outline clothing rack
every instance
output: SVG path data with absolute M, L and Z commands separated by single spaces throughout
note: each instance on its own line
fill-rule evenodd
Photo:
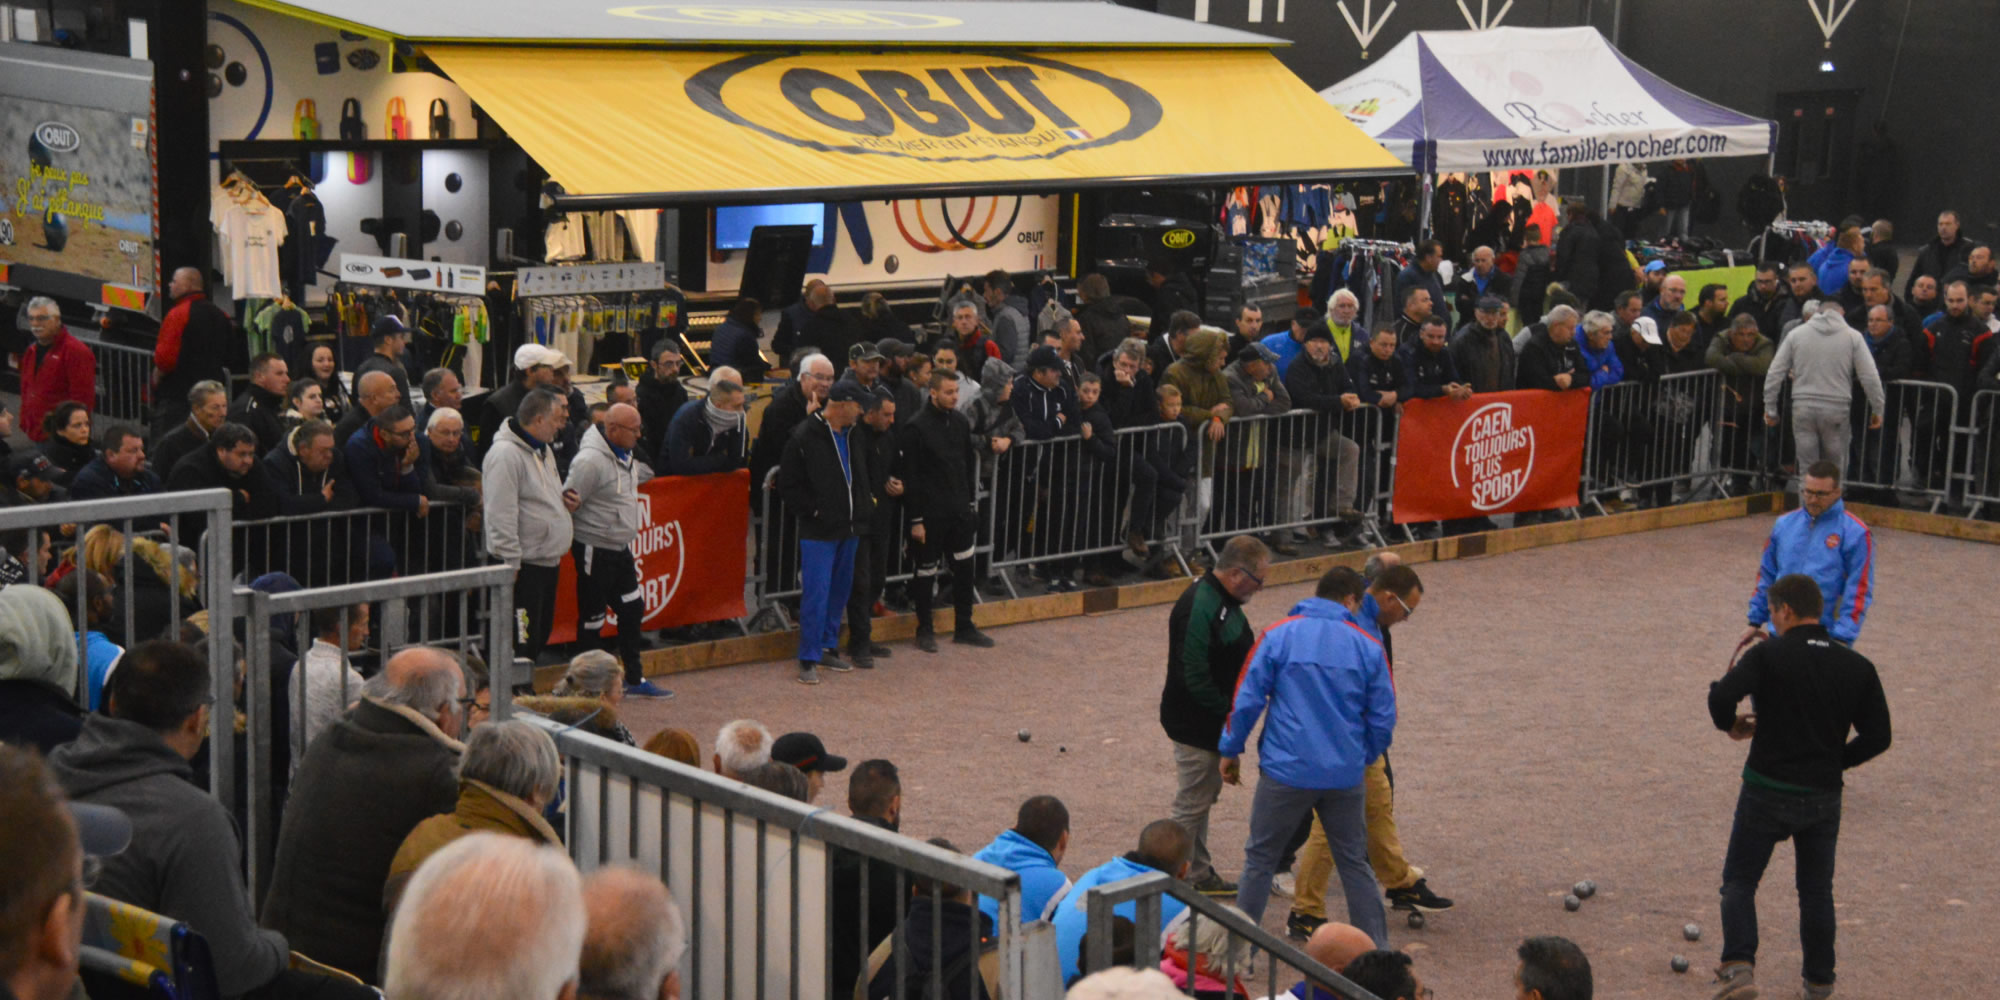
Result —
M 1354 237 L 1348 237 L 1341 240 L 1338 245 L 1338 249 L 1366 250 L 1382 252 L 1414 254 L 1414 245 L 1410 243 Z
M 1770 231 L 1784 235 L 1804 235 L 1822 238 L 1831 237 L 1834 233 L 1834 227 L 1828 223 L 1812 221 L 1805 222 L 1783 221 L 1774 221 L 1767 227 Z

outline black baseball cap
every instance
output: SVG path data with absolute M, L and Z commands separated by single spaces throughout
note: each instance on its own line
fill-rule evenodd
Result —
M 372 338 L 378 341 L 386 337 L 407 334 L 409 330 L 399 317 L 392 313 L 386 313 L 374 320 L 371 332 Z
M 848 765 L 847 758 L 828 753 L 819 737 L 811 733 L 793 732 L 782 735 L 773 743 L 770 755 L 772 760 L 793 765 L 803 772 L 817 771 L 823 773 L 844 771 Z
M 1499 295 L 1488 294 L 1480 297 L 1475 304 L 1476 310 L 1487 311 L 1501 311 L 1507 309 L 1507 301 Z
M 873 360 L 878 361 L 885 357 L 876 344 L 864 340 L 851 346 L 848 353 L 848 359 L 850 363 Z
M 857 382 L 843 380 L 835 383 L 830 393 L 830 400 L 837 402 L 853 402 L 867 408 L 869 403 L 870 393 L 868 389 Z
M 1045 345 L 1034 349 L 1028 356 L 1026 368 L 1031 371 L 1039 369 L 1053 369 L 1060 370 L 1064 367 L 1060 355 L 1056 349 Z
M 885 337 L 878 341 L 875 346 L 884 357 L 891 358 L 906 358 L 913 355 L 913 349 L 909 343 L 893 337 Z
M 9 462 L 9 470 L 13 481 L 19 481 L 24 475 L 52 482 L 56 467 L 45 455 L 38 451 L 32 451 L 13 456 Z

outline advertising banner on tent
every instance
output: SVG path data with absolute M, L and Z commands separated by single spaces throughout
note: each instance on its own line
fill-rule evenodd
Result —
M 649 630 L 736 618 L 745 614 L 744 591 L 748 529 L 748 471 L 656 478 L 640 485 L 642 522 L 633 545 L 645 610 L 644 629 Z M 579 626 L 575 565 L 567 555 L 561 563 L 555 620 L 550 642 L 574 642 Z
M 11 283 L 128 308 L 142 308 L 156 281 L 149 64 L 124 59 L 113 62 L 147 74 L 138 85 L 116 73 L 49 60 L 31 46 L 7 45 L 0 63 L 9 72 L 8 100 L 0 105 L 0 265 L 47 272 L 53 280 L 37 280 L 22 273 Z
M 1396 474 L 1393 499 L 1395 523 L 1404 523 L 1476 517 L 1502 513 L 1551 509 L 1578 505 L 1590 393 L 1523 390 L 1479 395 L 1462 402 L 1443 398 L 1412 401 L 1404 407 L 1398 429 Z

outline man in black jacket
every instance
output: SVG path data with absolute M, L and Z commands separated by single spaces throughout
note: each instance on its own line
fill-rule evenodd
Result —
M 1939 213 L 1937 221 L 1937 236 L 1921 248 L 1906 284 L 1904 294 L 1906 298 L 1912 297 L 1917 277 L 1928 276 L 1937 281 L 1941 288 L 1945 284 L 1944 276 L 1965 262 L 1973 243 L 1961 234 L 1961 220 L 1958 211 L 1947 209 Z
M 746 395 L 743 387 L 734 381 L 717 381 L 711 385 L 706 398 L 685 403 L 670 425 L 664 452 L 656 457 L 665 467 L 656 471 L 663 475 L 686 476 L 731 471 L 744 467 L 747 457 L 744 414 Z
M 397 402 L 410 404 L 409 372 L 401 359 L 410 337 L 410 332 L 399 317 L 392 313 L 385 313 L 374 321 L 371 331 L 372 351 L 354 369 L 355 385 L 364 374 L 373 371 L 381 371 L 389 375 L 396 384 Z
M 151 467 L 163 480 L 167 479 L 180 459 L 200 449 L 214 431 L 226 421 L 229 402 L 225 387 L 218 381 L 201 381 L 187 391 L 188 415 L 181 424 L 153 441 L 150 447 Z
M 865 956 L 896 929 L 908 900 L 897 893 L 898 869 L 888 862 L 869 859 L 857 853 L 835 847 L 829 864 L 830 902 L 834 918 L 831 922 L 828 965 L 837 996 L 850 996 L 865 964 Z M 883 759 L 870 759 L 857 764 L 848 784 L 848 806 L 855 820 L 892 832 L 899 830 L 902 799 L 899 775 L 894 763 Z M 864 869 L 866 874 L 866 898 L 861 887 Z
M 265 453 L 280 445 L 283 434 L 282 415 L 286 408 L 285 392 L 290 380 L 286 361 L 277 354 L 263 352 L 250 360 L 250 381 L 245 390 L 229 408 L 227 421 L 248 427 L 256 437 L 259 454 Z
M 1123 306 L 1128 300 L 1112 297 L 1108 280 L 1101 274 L 1085 274 L 1077 281 L 1076 292 L 1079 306 L 1074 316 L 1082 335 L 1078 349 L 1092 358 L 1111 350 L 1122 340 L 1132 335 L 1128 316 Z
M 658 345 L 649 370 L 639 381 L 636 392 L 643 430 L 641 446 L 657 472 L 664 461 L 663 456 L 669 424 L 689 398 L 686 389 L 679 379 L 682 358 L 678 344 L 670 338 L 663 338 Z M 770 465 L 775 465 L 776 457 L 774 449 Z
M 782 310 L 779 324 L 773 336 L 772 349 L 781 359 L 788 362 L 793 353 L 803 348 L 809 348 L 832 359 L 844 357 L 854 335 L 841 316 L 834 291 L 823 279 L 815 278 L 806 283 L 800 300 Z
M 1168 660 L 1159 711 L 1161 723 L 1173 746 L 1173 755 L 1179 786 L 1170 814 L 1193 838 L 1187 880 L 1200 892 L 1227 896 L 1236 889 L 1213 868 L 1207 843 L 1209 811 L 1218 799 L 1223 785 L 1218 747 L 1240 674 L 1256 639 L 1241 606 L 1261 589 L 1271 561 L 1267 546 L 1252 535 L 1239 535 L 1226 542 L 1213 570 L 1188 585 L 1170 613 Z
M 1601 236 L 1596 218 L 1581 201 L 1572 201 L 1567 208 L 1566 223 L 1561 230 L 1555 250 L 1554 277 L 1582 303 L 1594 304 L 1600 296 Z
M 1461 326 L 1450 338 L 1450 352 L 1459 374 L 1475 393 L 1511 391 L 1516 388 L 1518 357 L 1504 329 L 1507 310 L 1506 300 L 1497 294 L 1481 297 L 1474 310 L 1472 321 Z
M 904 494 L 904 483 L 891 473 L 896 469 L 898 403 L 886 389 L 870 390 L 861 416 L 850 435 L 850 446 L 866 455 L 870 492 L 875 502 L 874 512 L 859 532 L 850 595 L 847 600 L 848 658 L 854 668 L 873 669 L 875 658 L 891 656 L 891 649 L 872 640 L 873 605 L 882 597 L 891 558 L 901 547 L 895 526 L 896 500 Z M 829 668 L 841 672 L 843 665 L 829 664 Z
M 956 409 L 958 393 L 956 380 L 938 380 L 926 405 L 899 428 L 899 476 L 907 489 L 909 536 L 915 544 L 915 577 L 910 589 L 918 620 L 915 645 L 927 653 L 937 649 L 933 630 L 935 581 L 944 561 L 950 560 L 955 617 L 954 642 L 986 649 L 995 643 L 974 625 L 972 617 L 978 464 L 968 419 Z
M 1727 316 L 1750 315 L 1755 318 L 1762 334 L 1776 344 L 1781 334 L 1789 300 L 1781 288 L 1780 267 L 1776 262 L 1765 261 L 1758 263 L 1751 288 L 1730 306 Z
M 1168 263 L 1156 260 L 1147 264 L 1146 279 L 1154 291 L 1147 338 L 1152 339 L 1163 335 L 1168 328 L 1170 317 L 1179 311 L 1198 311 L 1201 305 L 1200 298 L 1191 280 Z
M 277 505 L 266 477 L 254 471 L 257 456 L 256 439 L 249 429 L 237 424 L 223 423 L 209 438 L 201 449 L 182 458 L 176 465 L 167 481 L 167 491 L 174 492 L 221 488 L 229 490 L 232 498 L 233 517 L 237 522 L 273 517 L 277 512 Z M 183 524 L 189 538 L 198 538 L 205 525 L 205 516 L 185 514 Z M 247 554 L 237 553 L 239 566 Z
M 1527 327 L 1527 340 L 1519 351 L 1517 372 L 1520 388 L 1559 391 L 1588 388 L 1589 377 L 1575 340 L 1578 318 L 1573 308 L 1559 305 L 1551 310 L 1544 322 Z
M 1324 324 L 1317 324 L 1307 332 L 1302 352 L 1291 364 L 1283 378 L 1293 406 L 1322 414 L 1316 430 L 1320 439 L 1313 456 L 1317 483 L 1311 492 L 1317 499 L 1315 507 L 1324 502 L 1327 481 L 1334 482 L 1334 515 L 1342 521 L 1357 521 L 1362 516 L 1355 506 L 1360 466 L 1360 445 L 1343 431 L 1352 420 L 1347 415 L 1362 408 L 1361 398 L 1351 387 L 1347 371 L 1336 356 L 1332 330 Z M 1323 536 L 1333 545 L 1334 535 Z
M 1455 276 L 1451 289 L 1461 328 L 1476 321 L 1477 303 L 1484 297 L 1495 296 L 1501 299 L 1504 323 L 1505 304 L 1512 286 L 1512 279 L 1495 266 L 1495 255 L 1492 247 L 1480 246 L 1473 250 L 1470 258 L 1471 266 Z
M 555 376 L 555 368 L 566 360 L 562 354 L 548 347 L 530 342 L 517 347 L 513 357 L 513 369 L 517 374 L 516 379 L 486 395 L 482 402 L 476 426 L 467 428 L 475 432 L 473 442 L 478 453 L 483 454 L 492 444 L 495 435 L 516 413 L 530 391 L 551 386 Z M 662 424 L 660 432 L 664 436 L 666 426 Z
M 834 381 L 834 364 L 823 355 L 812 355 L 802 359 L 796 379 L 778 388 L 763 412 L 758 435 L 752 446 L 749 460 L 753 489 L 762 490 L 765 479 L 777 466 L 786 442 L 799 424 L 823 406 Z
M 874 507 L 865 452 L 855 446 L 851 433 L 869 393 L 856 383 L 836 383 L 826 405 L 796 428 L 780 460 L 776 490 L 789 512 L 798 519 L 801 579 L 799 660 L 798 682 L 810 685 L 821 683 L 817 668 L 824 660 L 832 670 L 848 666 L 837 655 L 842 614 L 851 589 L 858 532 L 865 529 Z
M 161 478 L 146 466 L 145 440 L 138 430 L 128 425 L 112 424 L 102 434 L 102 450 L 98 457 L 78 471 L 69 488 L 71 500 L 82 500 L 141 495 L 162 492 Z
M 1755 996 L 1754 966 L 1758 944 L 1755 895 L 1776 844 L 1790 838 L 1795 846 L 1805 998 L 1831 997 L 1834 985 L 1836 915 L 1832 884 L 1842 808 L 1843 772 L 1869 761 L 1890 747 L 1891 713 L 1877 671 L 1870 661 L 1831 637 L 1821 622 L 1823 595 L 1812 577 L 1795 574 L 1778 578 L 1768 592 L 1772 624 L 1778 637 L 1752 647 L 1709 691 L 1708 708 L 1714 725 L 1736 740 L 1751 740 L 1723 870 L 1721 913 L 1723 933 L 1718 999 Z M 1745 696 L 1752 698 L 1753 714 L 1738 715 L 1736 707 Z

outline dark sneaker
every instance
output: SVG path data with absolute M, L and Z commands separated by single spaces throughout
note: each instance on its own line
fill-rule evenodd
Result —
M 1756 1000 L 1761 994 L 1754 983 L 1754 969 L 1751 963 L 1740 961 L 1724 962 L 1716 971 L 1716 981 L 1718 988 L 1713 1000 Z
M 1203 895 L 1223 897 L 1232 897 L 1237 894 L 1238 884 L 1226 880 L 1212 870 L 1209 875 L 1193 884 L 1193 888 Z
M 814 663 L 807 661 L 800 661 L 800 668 L 796 680 L 800 683 L 806 685 L 817 685 L 821 683 L 821 678 Z
M 1439 896 L 1429 890 L 1426 879 L 1420 878 L 1414 885 L 1407 888 L 1388 890 L 1385 895 L 1395 909 L 1433 912 L 1451 909 L 1454 904 L 1453 900 Z
M 836 649 L 826 649 L 823 654 L 819 665 L 830 671 L 843 673 L 850 672 L 854 669 L 849 663 L 842 659 Z
M 991 648 L 996 645 L 994 640 L 975 627 L 954 630 L 953 643 L 968 645 L 980 648 Z
M 1834 995 L 1836 987 L 1832 984 L 1818 984 L 1803 980 L 1801 996 L 1801 1000 L 1830 1000 Z
M 935 653 L 939 650 L 934 632 L 927 630 L 917 631 L 913 638 L 913 645 L 921 651 L 928 653 Z
M 853 669 L 868 670 L 874 669 L 876 665 L 872 656 L 867 651 L 851 651 L 847 656 Z
M 888 658 L 892 656 L 892 650 L 885 645 L 878 643 L 870 642 L 866 647 L 865 652 L 869 655 L 876 658 Z
M 1288 915 L 1286 929 L 1289 937 L 1303 941 L 1309 939 L 1314 932 L 1327 921 L 1321 917 L 1316 917 L 1294 910 Z
M 673 690 L 661 688 L 655 685 L 649 680 L 643 680 L 636 684 L 629 684 L 625 686 L 625 697 L 660 700 L 669 700 L 675 697 Z

